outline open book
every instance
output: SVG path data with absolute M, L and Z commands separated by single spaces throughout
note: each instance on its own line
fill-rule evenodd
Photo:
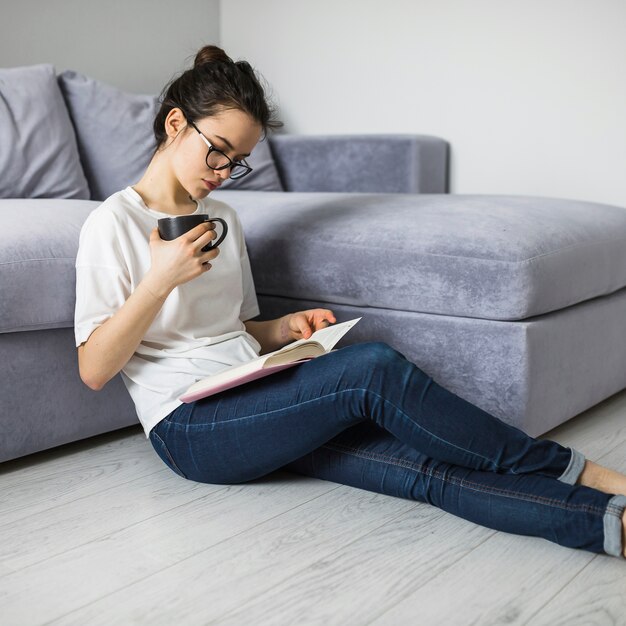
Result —
M 349 321 L 333 325 L 313 333 L 309 339 L 298 340 L 276 351 L 261 356 L 243 364 L 231 367 L 222 372 L 202 379 L 191 385 L 184 394 L 178 399 L 186 404 L 194 401 L 263 377 L 323 355 L 329 353 L 339 341 L 361 318 L 360 317 Z

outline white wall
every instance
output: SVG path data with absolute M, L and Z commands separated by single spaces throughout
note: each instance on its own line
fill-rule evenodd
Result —
M 0 67 L 12 67 L 41 63 L 52 63 L 59 70 L 72 69 L 133 93 L 158 93 L 174 74 L 191 66 L 196 51 L 205 44 L 219 44 L 219 0 L 213 0 L 61 0 L 0 0 Z
M 620 0 L 361 0 L 263 0 L 242 0 L 220 3 L 220 44 L 232 57 L 248 59 L 272 84 L 288 132 L 306 134 L 345 133 L 420 133 L 441 136 L 452 144 L 451 185 L 452 193 L 522 194 L 592 200 L 626 206 L 626 2 Z

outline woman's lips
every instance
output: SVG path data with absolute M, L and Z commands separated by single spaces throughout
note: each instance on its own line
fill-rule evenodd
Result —
M 210 182 L 204 179 L 202 179 L 206 186 L 211 190 L 212 190 L 216 189 L 219 185 Z

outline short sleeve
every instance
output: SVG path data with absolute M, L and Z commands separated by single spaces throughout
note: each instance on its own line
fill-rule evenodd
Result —
M 240 248 L 240 258 L 242 273 L 242 288 L 243 298 L 239 317 L 240 321 L 244 322 L 258 316 L 260 313 L 252 272 L 242 227 L 237 215 L 237 221 L 239 222 Z
M 86 341 L 94 330 L 100 326 L 124 305 L 131 292 L 131 283 L 120 246 L 114 216 L 101 213 L 96 209 L 86 220 L 81 230 L 76 265 L 76 298 L 74 324 L 76 348 Z

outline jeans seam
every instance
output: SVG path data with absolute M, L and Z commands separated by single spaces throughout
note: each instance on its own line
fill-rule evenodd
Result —
M 158 434 L 155 430 L 151 431 L 154 435 L 161 443 L 168 459 L 180 474 L 182 477 L 186 478 L 185 474 L 180 469 L 177 464 L 174 460 L 165 442 Z
M 211 422 L 199 424 L 180 424 L 168 420 L 168 416 L 162 420 L 173 426 L 182 426 L 186 429 L 196 427 L 203 427 L 210 426 L 213 428 L 223 425 L 227 425 L 238 421 L 250 419 L 268 415 L 301 406 L 327 398 L 354 391 L 368 391 L 367 389 L 351 388 L 336 392 L 335 392 L 304 401 L 293 404 L 277 409 L 260 413 L 255 413 L 248 415 L 218 422 Z
M 386 403 L 391 404 L 397 411 L 410 420 L 406 413 L 398 407 L 375 392 L 369 389 L 359 388 L 352 388 L 332 393 L 299 403 L 291 404 L 287 407 L 261 413 L 255 413 L 247 416 L 239 417 L 228 420 L 199 424 L 192 424 L 180 425 L 175 422 L 168 421 L 168 417 L 163 419 L 167 423 L 176 426 L 184 426 L 185 429 L 197 427 L 205 427 L 210 425 L 213 430 L 222 425 L 230 424 L 237 421 L 264 416 L 301 406 L 327 398 L 354 391 L 359 391 L 372 394 Z M 415 422 L 415 426 L 428 435 L 452 447 L 492 463 L 491 459 L 465 449 L 439 437 L 429 431 Z
M 564 505 L 560 501 L 530 494 L 501 489 L 496 487 L 487 488 L 472 481 L 447 476 L 443 473 L 432 469 L 426 469 L 424 465 L 420 465 L 395 457 L 390 457 L 380 453 L 366 452 L 361 449 L 354 448 L 341 444 L 334 443 L 322 445 L 322 447 L 341 452 L 353 453 L 357 456 L 374 460 L 382 460 L 403 467 L 414 469 L 423 474 L 437 478 L 444 481 L 464 487 L 469 487 L 481 492 L 514 497 L 564 509 L 564 510 L 581 511 L 603 516 L 607 510 L 588 505 Z

